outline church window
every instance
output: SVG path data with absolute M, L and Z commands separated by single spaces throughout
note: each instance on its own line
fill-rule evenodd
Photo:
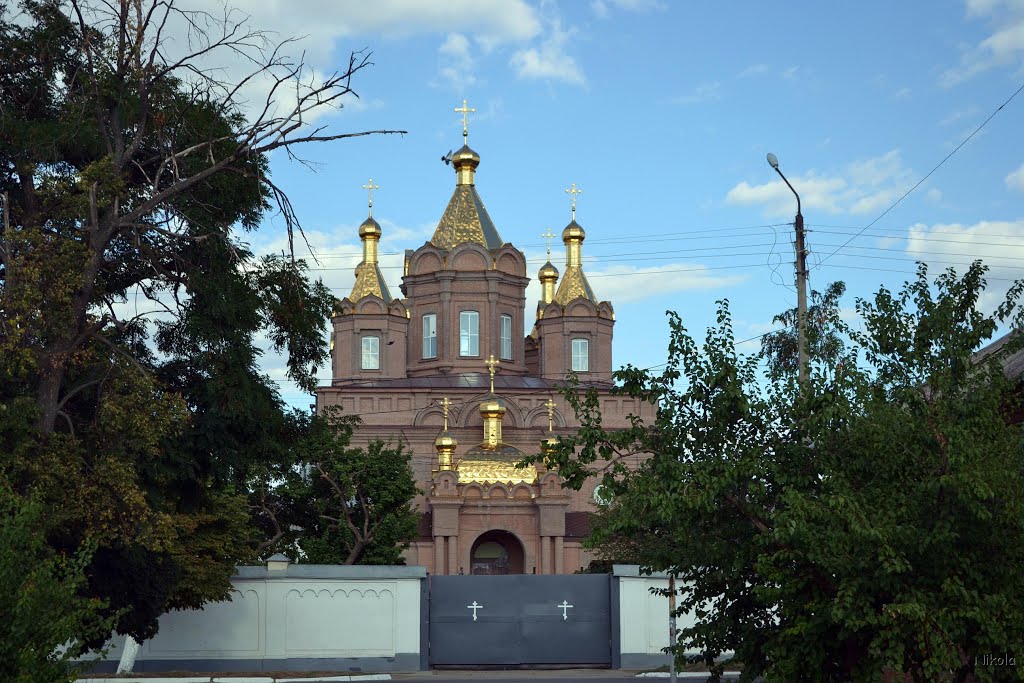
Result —
M 571 345 L 572 356 L 571 361 L 571 370 L 577 372 L 585 372 L 589 371 L 589 340 L 585 339 L 573 339 Z
M 375 336 L 363 336 L 361 342 L 362 342 L 361 351 L 361 368 L 364 370 L 380 370 L 380 360 L 379 337 Z
M 422 357 L 425 359 L 437 357 L 437 316 L 433 312 L 422 316 Z
M 460 311 L 460 356 L 479 356 L 479 313 L 476 311 Z
M 512 359 L 512 318 L 508 315 L 501 315 L 500 320 L 501 329 L 500 330 L 500 339 L 501 343 L 500 356 L 503 359 Z

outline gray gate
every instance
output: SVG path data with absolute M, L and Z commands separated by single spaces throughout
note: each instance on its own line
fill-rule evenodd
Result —
M 611 666 L 610 575 L 561 575 L 553 576 L 515 575 L 431 576 L 429 602 L 429 658 L 431 666 L 573 665 Z

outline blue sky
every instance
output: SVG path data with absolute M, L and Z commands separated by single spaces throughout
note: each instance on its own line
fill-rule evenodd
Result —
M 452 108 L 470 101 L 470 144 L 482 157 L 476 185 L 502 237 L 525 251 L 532 275 L 546 259 L 541 233 L 549 226 L 557 235 L 571 218 L 567 187 L 581 186 L 577 217 L 587 232 L 585 268 L 596 294 L 616 308 L 614 363 L 648 366 L 663 362 L 668 334 L 664 311 L 677 310 L 690 330 L 702 336 L 720 298 L 730 299 L 740 340 L 768 331 L 773 313 L 795 305 L 791 238 L 795 200 L 764 160 L 770 150 L 803 199 L 813 288 L 841 278 L 848 284 L 846 306 L 886 285 L 896 289 L 913 271 L 915 258 L 941 269 L 980 257 L 992 266 L 992 302 L 1024 266 L 1024 94 L 1017 98 L 914 192 L 835 255 L 828 256 L 909 190 L 1024 83 L 1024 1 L 822 3 L 472 0 L 378 0 L 374 2 L 241 2 L 254 26 L 306 37 L 297 44 L 319 73 L 341 68 L 352 50 L 369 49 L 374 65 L 352 81 L 359 98 L 317 121 L 338 132 L 385 128 L 408 130 L 408 135 L 353 139 L 304 150 L 312 169 L 279 156 L 272 159 L 273 179 L 289 194 L 325 270 L 314 270 L 341 297 L 349 292 L 360 255 L 357 226 L 366 216 L 365 182 L 375 181 L 374 216 L 383 224 L 383 269 L 393 292 L 399 291 L 402 250 L 420 246 L 432 233 L 453 190 L 454 174 L 439 158 L 461 144 L 461 119 Z M 281 250 L 285 244 L 283 221 L 270 217 L 250 242 L 260 252 Z M 310 400 L 284 381 L 281 395 L 303 408 Z M 283 378 L 281 360 L 268 355 L 263 366 L 272 377 Z M 540 289 L 532 282 L 526 311 L 531 315 Z M 552 260 L 561 268 L 565 249 L 555 241 Z

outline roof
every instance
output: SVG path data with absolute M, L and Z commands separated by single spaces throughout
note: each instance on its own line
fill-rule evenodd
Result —
M 585 298 L 597 305 L 598 301 L 581 267 L 577 266 L 569 266 L 566 270 L 558 287 L 553 300 L 564 306 L 578 298 Z
M 358 270 L 358 274 L 349 299 L 354 302 L 371 295 L 375 295 L 389 304 L 392 300 L 390 292 L 378 265 L 374 263 L 368 268 L 364 262 Z
M 490 218 L 474 185 L 458 184 L 455 189 L 448 205 L 430 241 L 435 246 L 449 250 L 462 243 L 471 242 L 482 245 L 489 250 L 499 249 L 504 243 Z
M 337 382 L 330 386 L 336 388 L 346 387 L 374 389 L 455 389 L 460 388 L 489 390 L 491 377 L 486 373 L 470 373 L 451 373 L 444 375 L 405 378 L 379 379 L 362 379 Z M 494 378 L 495 393 L 499 393 L 503 390 L 558 390 L 565 385 L 564 381 L 555 381 L 531 376 L 509 375 L 497 374 Z M 594 386 L 606 386 L 608 383 L 581 383 L 581 387 Z
M 1014 352 L 1001 358 L 1000 362 L 1007 377 L 1013 379 L 1024 379 L 1024 347 Z M 974 363 L 980 363 L 993 354 L 997 354 L 1004 350 L 1005 346 L 1019 334 L 1020 330 L 1013 330 L 990 343 L 973 354 L 972 359 Z

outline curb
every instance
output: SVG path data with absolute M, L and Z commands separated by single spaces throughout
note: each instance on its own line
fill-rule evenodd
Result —
M 232 677 L 219 675 L 209 676 L 155 677 L 141 678 L 137 677 L 81 678 L 77 679 L 77 683 L 340 683 L 352 681 L 372 681 L 391 680 L 391 674 L 379 674 L 293 678 L 278 678 L 262 676 L 248 677 Z
M 709 672 L 676 672 L 677 679 L 692 679 L 701 678 L 705 679 L 709 676 Z M 634 675 L 635 677 L 666 678 L 670 677 L 670 672 L 645 672 Z M 723 675 L 740 675 L 741 671 L 723 671 Z

